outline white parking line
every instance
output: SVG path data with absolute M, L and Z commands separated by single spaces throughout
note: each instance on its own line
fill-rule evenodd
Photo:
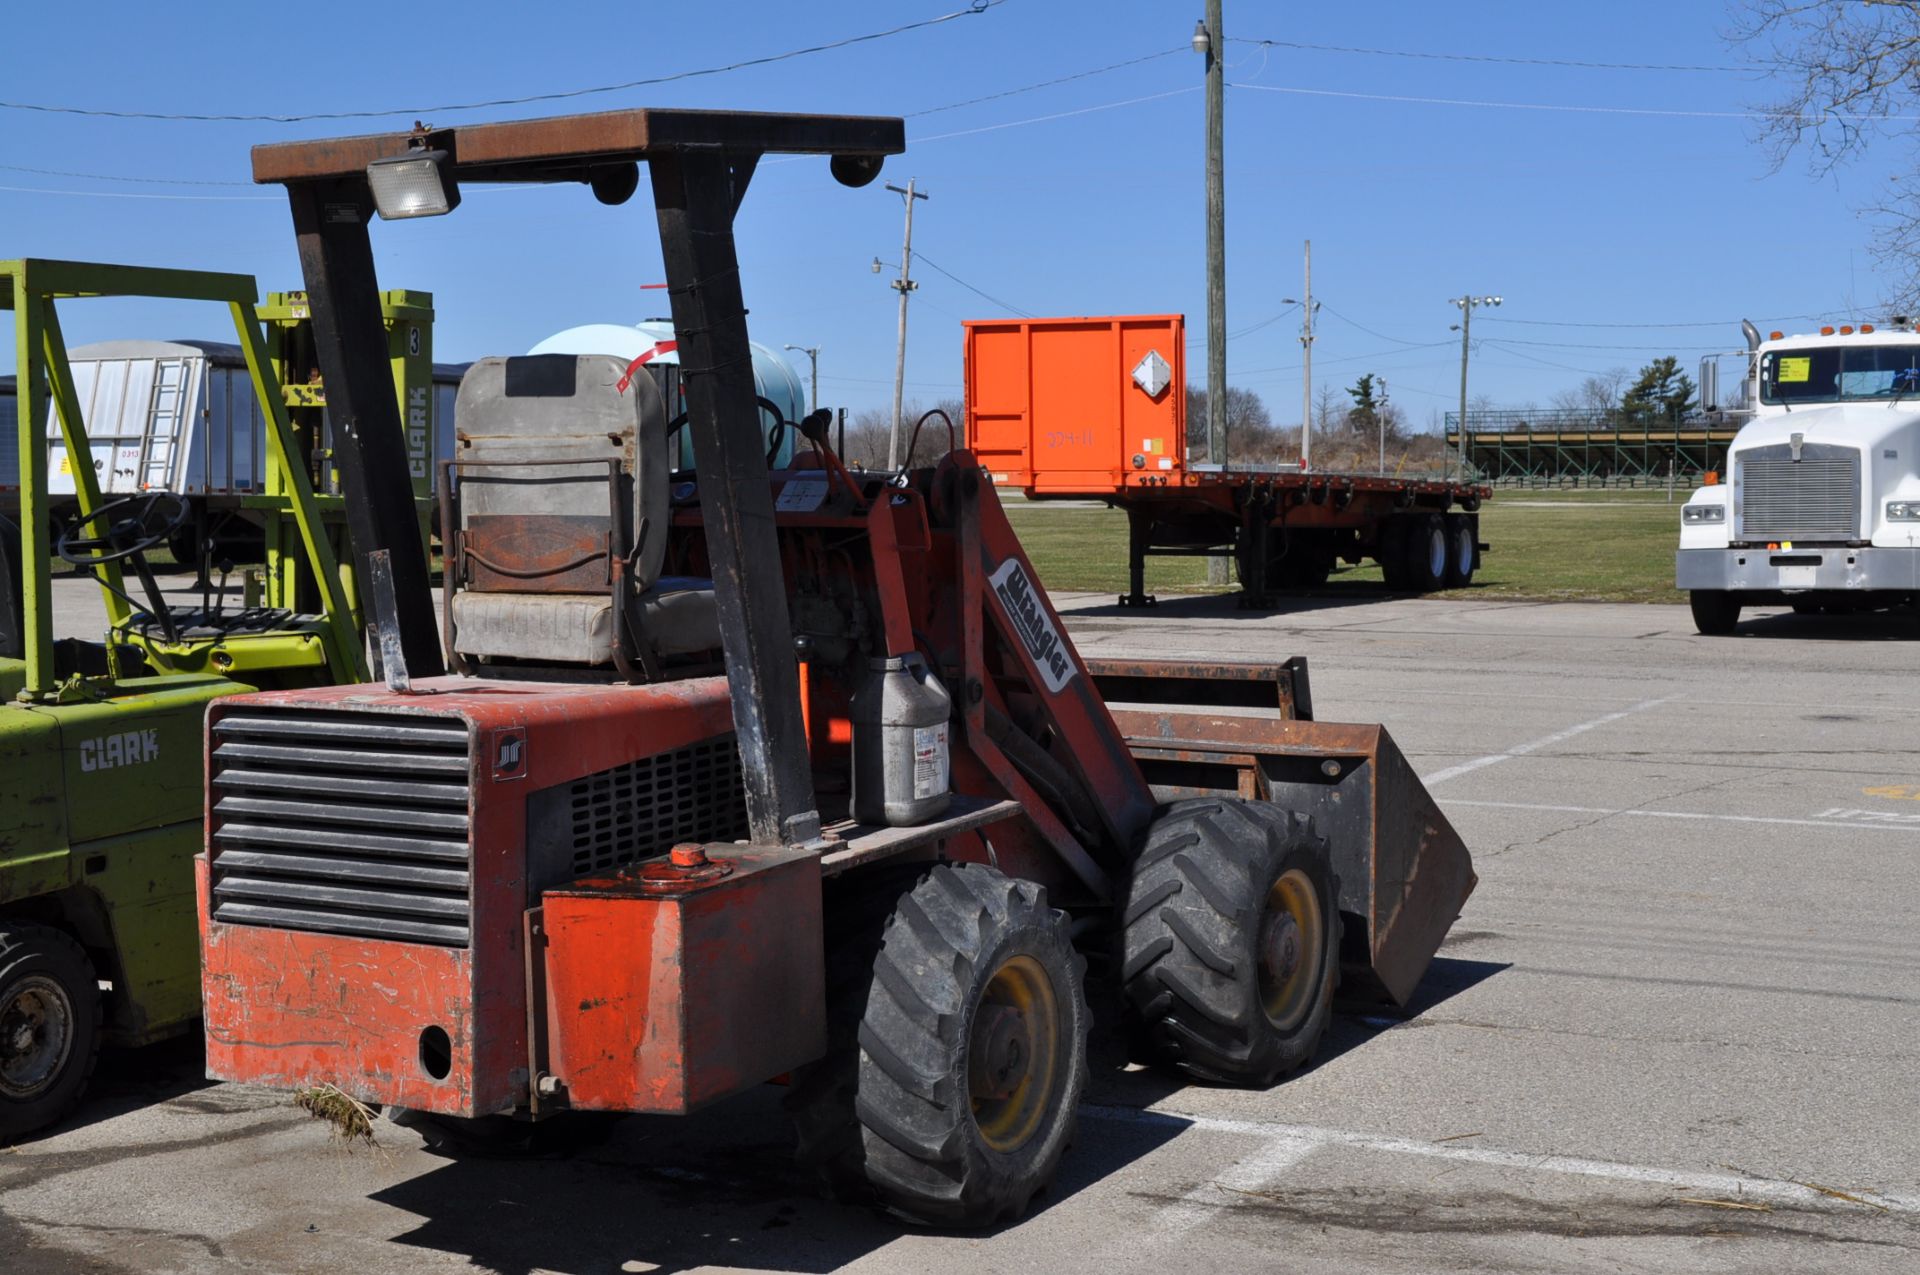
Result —
M 1177 1237 L 1193 1229 L 1222 1208 L 1234 1204 L 1233 1194 L 1258 1190 L 1324 1145 L 1319 1141 L 1263 1134 L 1263 1141 L 1253 1153 L 1237 1161 L 1209 1180 L 1201 1183 L 1159 1212 L 1152 1227 L 1160 1237 Z
M 1737 1175 L 1689 1171 L 1563 1156 L 1510 1152 L 1455 1143 L 1438 1143 L 1365 1132 L 1133 1108 L 1088 1105 L 1081 1110 L 1094 1118 L 1134 1123 L 1183 1126 L 1191 1129 L 1262 1137 L 1277 1145 L 1276 1160 L 1291 1164 L 1320 1149 L 1330 1146 L 1519 1170 L 1659 1185 L 1756 1201 L 1835 1211 L 1861 1207 L 1800 1182 Z M 1902 1214 L 1920 1214 L 1920 1196 L 1834 1184 L 1829 1189 L 1842 1189 L 1875 1207 Z M 1234 1166 L 1253 1164 L 1253 1156 Z
M 1639 712 L 1679 699 L 1680 695 L 1671 695 L 1641 702 L 1624 709 L 1579 724 L 1540 738 L 1517 745 L 1505 751 L 1480 757 L 1439 771 L 1422 779 L 1429 786 L 1505 761 L 1522 756 Z
M 1898 822 L 1870 822 L 1863 819 L 1841 818 L 1796 818 L 1637 809 L 1613 809 L 1566 805 L 1538 804 L 1475 800 L 1446 801 L 1445 806 L 1524 810 L 1613 816 L 1716 821 L 1825 828 L 1849 831 L 1878 830 L 1920 833 L 1920 823 Z M 1849 814 L 1868 814 L 1872 812 L 1845 812 Z

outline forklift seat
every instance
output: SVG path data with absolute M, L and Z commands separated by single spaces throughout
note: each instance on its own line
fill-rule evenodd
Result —
M 462 378 L 456 406 L 456 455 L 460 496 L 459 579 L 451 582 L 449 642 L 456 655 L 593 666 L 651 664 L 655 656 L 695 654 L 720 647 L 711 580 L 662 576 L 672 512 L 668 493 L 671 464 L 663 399 L 651 376 L 628 376 L 624 362 L 608 355 L 536 355 L 480 360 Z

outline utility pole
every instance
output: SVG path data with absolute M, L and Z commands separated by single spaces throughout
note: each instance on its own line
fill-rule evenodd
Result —
M 1303 470 L 1311 467 L 1311 437 L 1313 406 L 1313 389 L 1311 373 L 1311 356 L 1314 339 L 1314 318 L 1319 306 L 1311 297 L 1311 243 L 1308 239 L 1305 243 L 1305 290 L 1301 299 L 1281 298 L 1281 304 L 1302 306 L 1304 313 L 1300 339 L 1304 353 L 1303 414 L 1301 444 L 1301 465 Z
M 1383 377 L 1378 380 L 1380 393 L 1377 400 L 1376 411 L 1379 435 L 1379 474 L 1384 477 L 1385 440 L 1386 426 L 1387 383 Z
M 809 411 L 818 410 L 819 406 L 817 358 L 821 347 L 808 347 L 792 344 L 787 344 L 783 347 L 787 350 L 796 350 L 804 353 L 809 357 L 811 369 L 811 395 L 808 407 Z
M 1205 194 L 1206 222 L 1208 459 L 1215 465 L 1226 465 L 1228 454 L 1226 420 L 1227 400 L 1225 335 L 1223 103 L 1223 69 L 1224 45 L 1222 0 L 1206 0 L 1206 15 L 1193 32 L 1191 47 L 1205 59 Z M 1209 583 L 1226 584 L 1227 570 L 1225 558 L 1209 558 Z
M 1311 358 L 1313 340 L 1314 305 L 1311 290 L 1311 243 L 1308 239 L 1305 243 L 1305 274 L 1303 300 L 1305 315 L 1302 334 L 1304 383 L 1303 390 L 1303 417 L 1301 469 L 1311 470 L 1312 395 Z
M 1462 321 L 1451 329 L 1461 331 L 1462 340 L 1459 408 L 1457 427 L 1459 432 L 1462 476 L 1465 477 L 1467 438 L 1468 370 L 1471 314 L 1475 308 L 1482 306 L 1500 307 L 1503 299 L 1499 296 L 1475 296 L 1471 294 L 1449 300 L 1462 310 Z M 1443 477 L 1451 478 L 1452 455 L 1445 452 L 1445 441 L 1443 432 Z
M 910 179 L 905 188 L 888 183 L 886 189 L 902 195 L 905 206 L 905 227 L 901 273 L 892 285 L 900 294 L 898 329 L 898 347 L 894 390 L 893 417 L 889 443 L 889 469 L 898 469 L 901 436 L 909 293 L 917 286 L 910 278 L 911 238 L 915 200 L 927 200 L 929 196 L 915 190 L 916 179 Z

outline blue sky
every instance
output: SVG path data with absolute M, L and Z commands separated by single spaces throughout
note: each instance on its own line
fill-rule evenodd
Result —
M 1773 89 L 1753 72 L 1606 70 L 1261 47 L 1244 39 L 1523 59 L 1736 66 L 1721 0 L 1295 4 L 1227 3 L 1226 137 L 1229 331 L 1229 378 L 1262 394 L 1279 422 L 1298 420 L 1301 388 L 1297 314 L 1267 324 L 1301 288 L 1301 241 L 1312 238 L 1319 323 L 1314 381 L 1339 387 L 1375 371 L 1417 424 L 1456 400 L 1459 353 L 1450 296 L 1498 292 L 1506 305 L 1476 316 L 1472 391 L 1504 405 L 1546 400 L 1591 372 L 1738 345 L 1737 318 L 1793 329 L 1876 315 L 1869 223 L 1858 216 L 1898 157 L 1887 145 L 1835 178 L 1815 179 L 1797 157 L 1775 174 L 1741 112 L 1766 104 Z M 21 168 L 212 183 L 245 181 L 251 143 L 410 126 L 414 108 L 615 83 L 784 51 L 962 9 L 966 0 L 815 4 L 412 4 L 340 1 L 283 22 L 253 3 L 88 9 L 37 6 L 10 17 L 14 48 L 1 98 L 9 101 L 181 113 L 281 113 L 398 108 L 383 120 L 286 124 L 154 122 L 0 110 L 0 252 L 255 273 L 263 292 L 301 286 L 285 205 L 270 188 L 94 180 Z M 832 52 L 659 87 L 524 107 L 426 113 L 432 125 L 644 105 L 908 115 L 908 153 L 887 163 L 886 181 L 915 177 L 933 198 L 919 205 L 907 392 L 926 400 L 959 391 L 961 319 L 1032 315 L 1186 312 L 1193 336 L 1204 331 L 1201 59 L 1186 48 L 1201 3 L 1006 0 L 983 14 Z M 659 312 L 659 251 L 645 187 L 630 205 L 605 210 L 581 187 L 473 191 L 449 218 L 374 226 L 382 284 L 434 293 L 440 359 L 516 352 L 574 323 L 633 321 Z M 813 159 L 763 164 L 737 225 L 756 340 L 821 346 L 822 401 L 859 409 L 890 400 L 902 207 L 880 184 L 849 192 Z M 79 302 L 62 310 L 70 340 L 221 335 L 217 311 L 153 303 Z M 1134 65 L 953 109 L 938 108 L 1140 58 Z M 1500 102 L 1493 108 L 1383 98 Z

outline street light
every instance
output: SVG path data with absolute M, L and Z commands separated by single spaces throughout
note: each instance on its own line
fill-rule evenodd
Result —
M 1460 324 L 1450 326 L 1450 330 L 1459 330 L 1462 336 L 1461 371 L 1458 423 L 1463 478 L 1465 473 L 1468 440 L 1467 417 L 1468 388 L 1468 367 L 1471 315 L 1474 309 L 1484 306 L 1499 307 L 1502 303 L 1502 297 L 1495 295 L 1475 296 L 1470 294 L 1457 298 L 1450 298 L 1451 303 L 1463 312 Z M 1446 477 L 1451 475 L 1451 456 L 1445 456 L 1444 461 Z
M 1191 44 L 1195 53 L 1205 56 L 1211 52 L 1212 43 L 1205 19 L 1197 20 L 1191 40 Z
M 821 347 L 809 347 L 793 344 L 785 344 L 784 349 L 791 351 L 801 351 L 809 357 L 811 368 L 811 395 L 809 410 L 819 410 L 817 358 Z

